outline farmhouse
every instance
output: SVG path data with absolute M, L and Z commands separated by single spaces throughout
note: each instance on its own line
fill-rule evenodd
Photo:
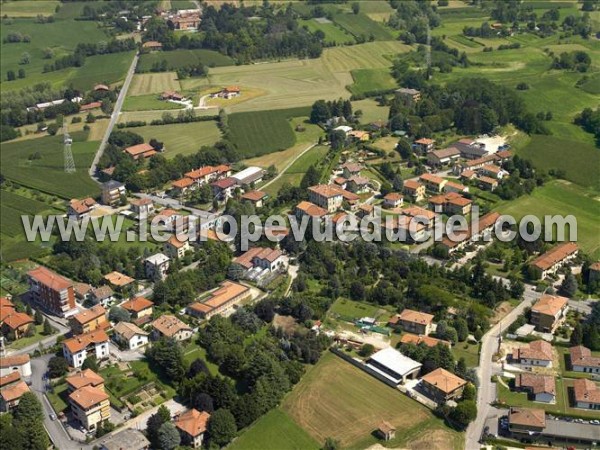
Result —
M 313 203 L 306 201 L 301 201 L 295 208 L 295 214 L 298 219 L 300 219 L 305 215 L 311 218 L 319 219 L 327 215 L 328 211 L 318 206 Z
M 451 348 L 451 342 L 423 335 L 418 335 L 410 333 L 403 333 L 400 340 L 400 344 L 411 344 L 418 345 L 423 344 L 429 347 L 434 347 L 440 344 Z
M 243 194 L 241 197 L 242 200 L 248 201 L 258 208 L 262 207 L 266 198 L 268 198 L 268 196 L 265 192 L 257 190 L 253 190 Z
M 0 377 L 0 412 L 7 413 L 15 409 L 18 405 L 22 396 L 30 390 L 27 384 L 22 380 L 18 371 L 5 376 Z
M 76 313 L 73 285 L 72 281 L 59 275 L 43 266 L 40 266 L 28 272 L 29 292 L 34 301 L 53 314 L 64 317 L 67 317 Z
M 151 320 L 153 312 L 153 302 L 143 297 L 135 297 L 128 301 L 119 305 L 124 309 L 130 313 L 131 317 L 136 324 L 140 325 L 147 322 Z
M 123 197 L 125 197 L 126 193 L 125 185 L 124 184 L 114 180 L 111 180 L 107 182 L 102 184 L 101 189 L 101 199 L 103 203 L 107 205 L 114 206 L 120 203 Z
M 133 350 L 145 346 L 148 342 L 148 333 L 139 328 L 137 325 L 127 322 L 119 322 L 114 328 L 114 334 L 113 336 L 115 340 L 129 350 Z
M 134 160 L 149 158 L 158 153 L 151 145 L 146 143 L 141 143 L 143 144 L 139 144 L 125 148 L 124 152 L 133 158 Z
M 542 375 L 530 373 L 520 373 L 516 375 L 514 384 L 516 390 L 527 392 L 531 397 L 535 401 L 547 403 L 555 403 L 556 397 L 556 386 L 554 377 L 549 375 Z
M 360 173 L 363 169 L 364 168 L 361 164 L 349 162 L 348 162 L 343 165 L 342 164 L 343 177 L 347 179 L 355 175 L 360 175 Z
M 418 90 L 410 88 L 400 88 L 395 91 L 397 96 L 403 99 L 404 103 L 408 105 L 411 105 L 418 102 L 421 98 L 421 94 Z
M 427 154 L 427 161 L 429 165 L 434 166 L 440 166 L 449 164 L 456 160 L 460 157 L 460 151 L 454 147 L 450 147 L 445 149 L 437 150 L 432 151 Z
M 107 319 L 106 310 L 102 305 L 98 304 L 87 310 L 85 310 L 75 315 L 70 319 L 69 324 L 74 335 L 78 335 L 88 333 L 97 330 L 103 330 L 109 327 L 110 325 Z
M 583 346 L 579 345 L 570 348 L 570 362 L 571 370 L 578 372 L 591 373 L 600 373 L 600 357 L 593 356 L 591 350 Z
M 398 193 L 392 192 L 387 194 L 384 198 L 384 200 L 383 204 L 385 208 L 393 209 L 397 208 L 402 207 L 403 203 L 403 195 Z
M 172 235 L 167 242 L 164 243 L 163 248 L 166 255 L 173 259 L 178 259 L 183 257 L 191 248 L 188 238 L 185 235 L 182 240 L 178 238 L 177 235 Z
M 31 368 L 30 357 L 28 354 L 19 355 L 3 356 L 0 360 L 0 378 L 10 374 L 14 372 L 19 372 L 22 378 L 26 378 L 30 377 L 32 373 Z
M 187 307 L 188 314 L 208 320 L 213 316 L 218 314 L 223 315 L 230 315 L 241 301 L 248 299 L 251 295 L 250 288 L 235 282 L 227 281 L 223 281 L 219 288 L 209 293 L 208 299 L 193 303 Z
M 532 266 L 535 268 L 542 279 L 546 278 L 548 275 L 555 274 L 558 269 L 568 263 L 578 255 L 579 249 L 577 244 L 572 242 L 566 242 L 556 246 L 544 254 L 539 256 L 532 262 Z
M 498 187 L 498 183 L 497 179 L 488 177 L 486 176 L 480 176 L 478 179 L 479 186 L 483 189 L 486 190 L 493 191 Z
M 414 143 L 415 150 L 423 154 L 426 154 L 434 150 L 435 140 L 427 138 L 423 138 L 416 140 Z
M 183 341 L 191 338 L 193 331 L 190 327 L 173 315 L 162 315 L 152 322 L 151 325 L 153 329 L 154 338 L 163 337 L 172 338 L 178 341 Z
M 433 315 L 409 309 L 404 309 L 401 314 L 394 315 L 389 321 L 388 324 L 393 327 L 400 326 L 405 331 L 420 335 L 424 335 L 427 336 L 431 331 L 434 316 Z
M 102 104 L 101 102 L 97 101 L 93 102 L 81 105 L 79 111 L 82 112 L 90 111 L 96 109 L 101 108 Z
M 373 354 L 367 361 L 366 365 L 375 372 L 382 376 L 396 385 L 403 384 L 409 379 L 415 379 L 421 368 L 422 364 L 415 361 L 403 355 L 392 347 L 388 347 Z
M 574 399 L 576 408 L 600 410 L 600 389 L 593 381 L 586 379 L 576 379 L 573 383 Z
M 201 448 L 204 438 L 204 434 L 207 429 L 208 420 L 210 419 L 210 414 L 205 411 L 200 412 L 193 408 L 173 418 L 174 420 L 174 424 L 181 436 L 182 442 L 184 445 L 188 445 L 193 448 Z
M 96 201 L 93 198 L 89 197 L 81 200 L 75 199 L 70 200 L 69 205 L 67 209 L 67 217 L 72 218 L 76 220 L 80 220 L 90 215 L 90 214 L 98 205 Z
M 99 304 L 107 308 L 114 299 L 114 293 L 110 286 L 104 285 L 97 288 L 92 288 L 89 294 L 89 300 L 95 304 Z
M 153 280 L 161 280 L 165 278 L 167 274 L 167 271 L 170 265 L 170 258 L 162 253 L 158 253 L 149 257 L 144 260 L 145 273 L 147 278 Z
M 404 183 L 403 190 L 404 194 L 410 196 L 414 202 L 418 202 L 424 199 L 426 190 L 425 186 L 417 181 L 413 180 L 406 180 Z
M 212 98 L 217 97 L 222 98 L 229 99 L 237 97 L 241 95 L 241 90 L 239 86 L 237 86 L 231 85 L 233 86 L 228 86 L 224 88 L 220 91 L 211 95 Z
M 424 392 L 439 404 L 443 404 L 451 400 L 459 400 L 467 383 L 468 382 L 463 379 L 442 368 L 438 368 L 422 377 L 421 382 Z
M 183 101 L 185 98 L 185 96 L 175 91 L 165 91 L 161 94 L 160 98 L 163 100 L 168 100 Z
M 419 179 L 425 186 L 427 190 L 437 193 L 441 192 L 448 181 L 442 178 L 432 174 L 422 174 Z
M 90 386 L 103 390 L 104 390 L 104 379 L 99 375 L 90 369 L 84 369 L 86 370 L 79 371 L 66 377 L 65 381 L 67 383 L 69 392 L 73 392 L 83 387 Z
M 74 418 L 87 430 L 91 431 L 96 429 L 99 424 L 110 420 L 110 404 L 108 394 L 101 389 L 91 386 L 85 386 L 73 392 L 69 395 L 69 401 L 71 408 L 71 412 Z
M 512 357 L 513 361 L 519 362 L 520 364 L 530 366 L 552 367 L 553 358 L 552 347 L 550 343 L 542 340 L 536 340 L 520 348 L 516 348 L 513 350 Z
M 94 356 L 99 360 L 109 357 L 109 339 L 105 331 L 100 330 L 89 332 L 63 341 L 63 355 L 70 365 L 75 368 L 81 367 L 85 359 L 89 356 Z
M 11 301 L 4 297 L 0 297 L 0 329 L 3 335 L 11 335 L 16 339 L 20 338 L 29 330 L 30 325 L 34 323 L 34 319 L 25 313 L 17 312 Z
M 98 84 L 93 87 L 94 92 L 95 91 L 108 91 L 110 90 L 109 86 L 108 86 L 104 84 Z
M 548 332 L 552 333 L 562 324 L 566 317 L 568 308 L 568 299 L 564 297 L 545 294 L 531 307 L 531 323 L 535 326 L 537 331 L 544 332 Z

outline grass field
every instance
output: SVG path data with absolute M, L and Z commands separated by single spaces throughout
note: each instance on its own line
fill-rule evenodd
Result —
M 356 37 L 363 37 L 368 39 L 372 36 L 376 40 L 383 41 L 392 40 L 394 37 L 390 29 L 380 23 L 373 20 L 368 16 L 360 11 L 357 15 L 351 12 L 339 12 L 333 15 L 333 21 L 343 28 L 349 33 Z
M 352 102 L 353 112 L 358 110 L 362 111 L 362 115 L 360 118 L 360 123 L 367 124 L 375 121 L 382 120 L 387 122 L 389 114 L 389 106 L 379 106 L 375 100 L 371 99 L 366 99 Z
M 134 74 L 130 87 L 128 91 L 128 95 L 133 96 L 148 94 L 159 94 L 165 91 L 178 91 L 182 88 L 175 72 L 164 72 L 160 73 Z
M 533 214 L 542 220 L 545 215 L 565 215 L 572 214 L 577 218 L 577 241 L 582 250 L 596 258 L 600 258 L 600 241 L 598 237 L 600 233 L 600 225 L 597 219 L 600 214 L 600 203 L 596 195 L 574 184 L 564 181 L 552 181 L 541 187 L 535 189 L 532 195 L 524 196 L 509 202 L 501 202 L 493 208 L 502 214 L 512 215 L 518 220 L 527 214 Z
M 1 8 L 1 15 L 9 17 L 35 17 L 39 15 L 49 16 L 54 14 L 57 6 L 60 6 L 60 2 L 49 0 L 44 1 L 26 0 L 3 2 Z
M 149 110 L 145 111 L 138 111 L 122 112 L 119 117 L 118 122 L 123 123 L 123 122 L 139 120 L 149 123 L 153 120 L 157 120 L 162 119 L 162 115 L 164 114 L 164 111 L 156 110 Z M 213 109 L 208 109 L 204 110 L 195 110 L 195 116 L 215 116 L 217 113 L 217 111 Z M 172 114 L 177 116 L 178 112 L 172 111 L 166 111 Z
M 428 449 L 462 448 L 462 436 L 444 427 L 440 420 L 433 417 L 432 413 L 418 403 L 374 378 L 331 353 L 326 353 L 315 367 L 310 369 L 282 404 L 282 409 L 318 442 L 324 442 L 327 437 L 332 437 L 340 441 L 342 448 L 365 448 L 378 442 L 371 434 L 384 419 L 396 427 L 396 438 L 386 444 L 393 447 L 417 448 L 417 441 L 422 441 L 421 445 L 426 443 Z
M 68 81 L 74 88 L 82 90 L 88 90 L 98 83 L 112 84 L 124 79 L 128 69 L 132 62 L 134 52 L 125 52 L 103 55 L 98 55 L 87 58 L 84 66 L 75 71 L 73 75 L 69 77 Z
M 306 26 L 310 32 L 322 31 L 325 35 L 325 41 L 339 45 L 344 44 L 351 44 L 355 43 L 355 39 L 351 34 L 335 25 L 333 22 L 324 22 L 313 18 L 308 20 L 300 20 L 300 26 Z
M 138 127 L 131 130 L 144 137 L 147 143 L 151 138 L 155 138 L 160 141 L 164 142 L 166 150 L 164 154 L 166 158 L 172 158 L 178 155 L 188 155 L 196 152 L 203 146 L 212 145 L 220 139 L 221 135 L 215 121 L 202 121 L 189 123 Z
M 322 146 L 316 146 L 307 152 L 294 162 L 286 172 L 286 173 L 291 174 L 299 173 L 303 174 L 306 173 L 310 166 L 315 164 L 323 158 L 328 152 L 330 148 L 327 146 L 320 145 Z
M 349 88 L 353 94 L 363 94 L 370 91 L 392 89 L 397 87 L 397 83 L 391 75 L 389 68 L 383 68 L 381 69 L 357 69 L 350 71 L 354 82 Z
M 87 133 L 78 132 L 72 134 L 73 140 L 72 149 L 77 170 L 75 173 L 69 174 L 64 173 L 64 164 L 62 136 L 50 136 L 18 142 L 1 143 L 0 148 L 0 158 L 3 174 L 7 179 L 32 188 L 68 199 L 78 197 L 90 195 L 96 195 L 99 191 L 98 185 L 92 181 L 87 173 L 99 144 L 94 141 L 86 141 Z M 29 156 L 39 151 L 42 159 L 28 160 Z
M 160 100 L 156 94 L 149 94 L 145 95 L 127 96 L 122 107 L 123 111 L 137 111 L 160 110 L 182 110 L 183 106 L 179 104 L 167 101 Z
M 307 116 L 309 112 L 308 108 L 293 108 L 285 110 L 261 111 L 253 113 L 234 113 L 229 116 L 229 126 L 231 134 L 231 141 L 235 144 L 242 155 L 249 157 L 270 153 L 288 148 L 295 144 L 295 134 L 289 122 L 290 118 Z
M 241 449 L 283 450 L 318 450 L 322 446 L 297 425 L 294 422 L 287 414 L 279 409 L 274 409 L 262 417 L 253 425 L 242 433 L 232 444 L 227 447 L 231 450 Z
M 232 65 L 234 62 L 231 58 L 215 51 L 202 49 L 196 49 L 190 50 L 183 49 L 179 50 L 166 51 L 143 54 L 140 58 L 137 69 L 140 72 L 149 72 L 155 62 L 159 62 L 166 61 L 169 70 L 176 70 L 200 62 L 209 67 L 216 67 Z

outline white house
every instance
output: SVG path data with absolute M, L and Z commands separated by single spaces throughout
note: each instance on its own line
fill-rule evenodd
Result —
M 108 358 L 109 354 L 109 336 L 102 330 L 96 330 L 91 332 L 79 335 L 63 341 L 63 355 L 70 365 L 75 368 L 79 368 L 88 356 L 94 356 L 99 360 Z
M 515 379 L 515 389 L 528 392 L 534 401 L 546 403 L 555 403 L 556 399 L 556 385 L 554 376 L 529 373 L 518 373 Z
M 513 349 L 512 359 L 523 365 L 527 366 L 552 367 L 553 355 L 551 344 L 543 340 L 539 340 L 530 343 L 520 348 Z
M 4 356 L 0 358 L 0 377 L 3 377 L 17 371 L 19 372 L 22 378 L 27 378 L 31 376 L 32 372 L 31 368 L 30 357 L 27 353 L 23 355 Z
M 593 381 L 586 379 L 578 379 L 573 382 L 573 386 L 575 405 L 577 408 L 597 410 L 600 410 L 600 389 Z
M 581 345 L 570 348 L 570 358 L 571 370 L 578 372 L 591 373 L 600 374 L 600 357 L 593 356 L 591 350 Z
M 129 350 L 133 350 L 145 346 L 148 342 L 149 333 L 145 332 L 136 325 L 128 322 L 119 322 L 114 328 L 114 339 Z
M 176 259 L 182 258 L 185 254 L 185 253 L 191 249 L 191 247 L 187 236 L 184 236 L 181 241 L 176 235 L 172 235 L 168 241 L 164 243 L 163 249 L 166 255 L 167 255 L 171 258 Z
M 148 279 L 157 280 L 161 280 L 165 278 L 168 269 L 170 264 L 170 258 L 166 255 L 162 253 L 158 253 L 149 257 L 144 260 L 145 272 Z

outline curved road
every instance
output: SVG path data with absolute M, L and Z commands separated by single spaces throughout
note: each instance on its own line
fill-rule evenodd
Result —
M 267 183 L 260 187 L 261 190 L 267 187 L 277 180 L 301 157 L 307 152 L 313 148 L 317 145 L 319 145 L 317 143 L 313 143 L 296 156 L 294 158 L 279 174 Z

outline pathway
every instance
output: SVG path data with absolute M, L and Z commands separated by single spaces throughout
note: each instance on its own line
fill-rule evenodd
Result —
M 259 188 L 262 190 L 266 188 L 280 178 L 295 162 L 307 152 L 311 150 L 313 148 L 318 145 L 317 143 L 313 143 L 296 156 L 294 158 L 291 162 L 287 164 L 285 168 L 276 176 L 268 182 Z

